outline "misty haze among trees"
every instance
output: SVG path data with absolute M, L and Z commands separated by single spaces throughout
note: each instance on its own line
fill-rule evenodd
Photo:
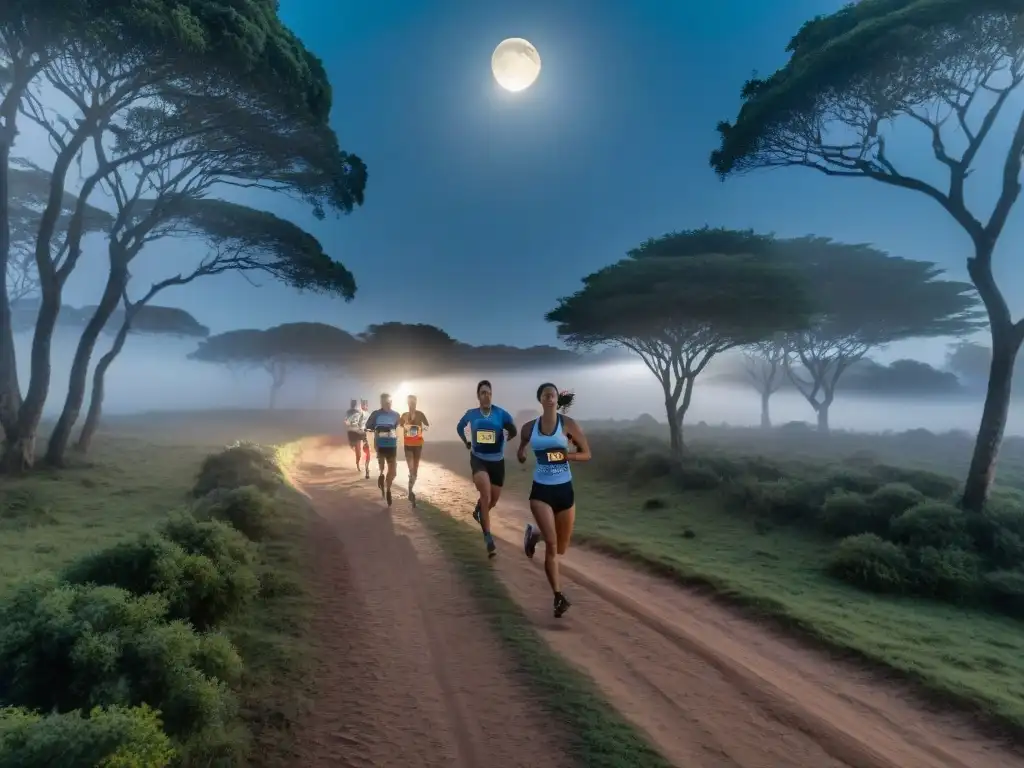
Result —
M 270 407 L 296 368 L 374 380 L 602 363 L 628 355 L 644 364 L 661 387 L 671 447 L 680 459 L 686 450 L 684 419 L 704 380 L 742 382 L 761 403 L 761 425 L 771 427 L 771 398 L 782 390 L 800 394 L 819 432 L 828 433 L 832 404 L 846 393 L 949 397 L 984 391 L 985 404 L 962 503 L 974 511 L 984 505 L 1005 428 L 1024 323 L 1013 319 L 992 267 L 1004 227 L 1020 192 L 1024 118 L 1012 97 L 1024 79 L 1024 40 L 1016 11 L 965 0 L 944 3 L 941 15 L 925 0 L 901 3 L 863 2 L 807 23 L 790 42 L 790 62 L 772 76 L 745 83 L 737 120 L 719 125 L 721 143 L 710 160 L 721 179 L 762 168 L 799 166 L 834 176 L 866 178 L 930 198 L 966 232 L 972 245 L 965 257 L 970 284 L 950 279 L 923 254 L 890 254 L 867 243 L 840 243 L 822 234 L 791 238 L 704 226 L 649 237 L 619 260 L 583 278 L 578 291 L 557 301 L 546 317 L 567 347 L 470 347 L 430 324 L 380 323 L 358 332 L 314 322 L 209 334 L 201 319 L 158 302 L 162 291 L 224 272 L 259 273 L 298 290 L 354 300 L 357 278 L 304 229 L 269 212 L 222 199 L 232 187 L 257 189 L 299 202 L 317 218 L 347 215 L 363 204 L 368 171 L 360 157 L 342 149 L 328 122 L 332 93 L 322 67 L 273 15 L 186 18 L 175 6 L 157 3 L 136 14 L 131 4 L 112 8 L 104 23 L 50 17 L 38 3 L 16 3 L 0 14 L 0 276 L 0 424 L 4 437 L 0 471 L 31 471 L 52 378 L 52 348 L 57 334 L 76 335 L 65 400 L 46 440 L 45 464 L 63 464 L 85 407 L 89 404 L 76 446 L 86 451 L 102 414 L 105 377 L 131 336 L 195 338 L 192 361 L 266 371 Z M 66 307 L 63 293 L 91 233 L 103 234 L 109 270 L 105 286 L 89 307 Z M 885 139 L 896 122 L 910 125 L 945 177 L 939 185 L 903 174 Z M 927 338 L 951 341 L 945 371 L 908 359 L 881 366 L 872 359 L 892 343 Z M 191 245 L 166 264 L 166 277 L 144 286 L 132 278 L 132 267 L 152 242 L 184 237 Z M 967 182 L 980 157 L 995 158 L 1001 169 L 990 211 L 971 206 Z M 42 130 L 51 144 L 48 159 L 18 157 L 19 126 Z M 31 336 L 31 355 L 23 372 L 15 362 L 15 335 Z M 991 127 L 1000 120 L 1012 127 L 1008 143 Z

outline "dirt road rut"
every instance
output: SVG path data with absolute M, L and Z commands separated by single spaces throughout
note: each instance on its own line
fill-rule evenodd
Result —
M 294 763 L 309 768 L 377 768 L 382 765 L 409 768 L 533 768 L 540 765 L 566 768 L 574 763 L 564 754 L 557 726 L 548 721 L 511 671 L 500 646 L 474 611 L 471 596 L 404 502 L 389 511 L 352 472 L 339 473 L 308 456 L 295 478 L 307 492 L 321 517 L 312 531 L 317 612 L 312 630 L 318 664 L 313 714 L 299 735 L 300 752 Z

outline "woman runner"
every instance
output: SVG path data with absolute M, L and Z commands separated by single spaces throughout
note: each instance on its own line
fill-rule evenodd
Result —
M 488 555 L 493 558 L 496 554 L 496 546 L 490 529 L 490 510 L 494 508 L 500 496 L 505 477 L 504 451 L 506 431 L 510 440 L 518 434 L 513 419 L 507 411 L 492 404 L 492 387 L 490 381 L 482 380 L 477 385 L 478 407 L 467 411 L 457 424 L 457 433 L 470 452 L 470 463 L 473 481 L 479 493 L 479 498 L 472 517 L 481 525 Z M 467 441 L 465 429 L 470 427 L 470 437 Z
M 537 398 L 542 407 L 542 415 L 523 426 L 517 456 L 520 463 L 525 463 L 527 449 L 534 451 L 536 462 L 529 502 L 536 525 L 527 524 L 524 536 L 524 547 L 527 557 L 532 558 L 541 539 L 545 542 L 545 573 L 554 595 L 554 616 L 559 619 L 572 605 L 561 591 L 558 558 L 566 553 L 572 534 L 575 515 L 575 502 L 570 461 L 588 461 L 591 457 L 588 441 L 583 431 L 573 419 L 564 414 L 572 404 L 575 395 L 568 392 L 560 392 L 553 383 L 544 383 L 537 389 Z M 575 453 L 568 450 L 571 442 L 577 447 Z

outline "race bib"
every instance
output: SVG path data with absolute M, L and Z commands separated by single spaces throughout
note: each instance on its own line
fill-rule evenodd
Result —
M 375 431 L 377 438 L 392 438 L 396 437 L 396 433 L 394 429 L 390 428 L 377 428 Z
M 496 432 L 493 430 L 478 430 L 476 433 L 476 443 L 483 445 L 492 445 L 496 444 Z
M 420 433 L 420 430 L 418 426 L 408 426 L 407 429 L 407 435 L 410 437 L 418 437 Z
M 546 455 L 547 461 L 549 463 L 559 463 L 567 461 L 567 454 L 563 451 L 557 450 L 555 451 L 548 451 Z

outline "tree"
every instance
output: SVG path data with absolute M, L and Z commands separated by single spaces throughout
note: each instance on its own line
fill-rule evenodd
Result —
M 355 296 L 356 286 L 354 277 L 345 267 L 328 256 L 316 238 L 296 225 L 267 212 L 220 200 L 203 198 L 181 200 L 165 217 L 165 223 L 176 236 L 205 240 L 210 251 L 190 272 L 155 282 L 139 300 L 130 301 L 125 283 L 121 284 L 124 317 L 111 349 L 99 361 L 94 371 L 90 406 L 76 446 L 81 451 L 87 450 L 98 423 L 102 407 L 105 375 L 123 347 L 131 328 L 148 317 L 141 312 L 154 297 L 167 288 L 186 285 L 199 278 L 227 272 L 261 273 L 299 290 L 336 295 L 349 301 Z M 83 402 L 69 391 L 68 401 L 50 437 L 47 458 L 52 465 L 62 462 L 72 427 Z M 83 381 L 89 361 L 78 371 L 72 370 L 72 383 Z M 110 318 L 111 313 L 98 307 L 89 323 L 96 323 L 98 318 Z
M 946 368 L 954 374 L 962 381 L 969 386 L 986 382 L 992 365 L 992 353 L 990 348 L 982 344 L 969 341 L 961 341 L 949 346 L 946 356 Z M 1019 392 L 1024 385 L 1024 381 L 1021 377 L 1024 372 L 1024 357 L 1017 357 L 1014 369 L 1015 377 L 1013 381 L 1013 392 Z
M 571 296 L 560 299 L 557 307 L 545 316 L 548 321 L 556 324 L 558 335 L 577 349 L 612 343 L 628 348 L 640 357 L 662 386 L 673 452 L 680 456 L 683 450 L 683 419 L 691 403 L 695 379 L 715 356 L 730 349 L 767 339 L 777 332 L 802 327 L 808 319 L 809 303 L 796 275 L 761 256 L 723 254 L 713 249 L 721 231 L 704 229 L 669 234 L 643 243 L 624 259 L 584 278 L 582 288 Z
M 865 359 L 851 367 L 843 385 L 843 390 L 879 396 L 916 396 L 955 395 L 964 392 L 963 386 L 952 372 L 938 370 L 924 362 L 910 359 L 899 359 L 887 365 L 881 365 L 872 360 Z
M 427 324 L 408 324 L 397 322 L 389 322 L 381 324 L 373 324 L 357 336 L 360 343 L 357 362 L 359 374 L 372 381 L 389 382 L 398 379 L 416 378 L 439 374 L 451 370 L 467 345 L 462 345 L 440 328 Z
M 332 99 L 323 68 L 278 21 L 275 3 L 252 3 L 226 16 L 218 4 L 157 2 L 144 4 L 127 3 L 110 9 L 81 4 L 77 38 L 63 42 L 61 54 L 40 67 L 43 79 L 69 102 L 77 114 L 53 116 L 30 86 L 22 96 L 18 108 L 47 131 L 55 151 L 50 200 L 43 214 L 35 252 L 41 292 L 40 312 L 34 337 L 29 386 L 13 429 L 7 429 L 3 465 L 9 469 L 32 465 L 35 435 L 49 386 L 49 353 L 62 287 L 80 255 L 80 216 L 72 217 L 67 258 L 56 264 L 51 249 L 54 198 L 59 200 L 69 167 L 90 145 L 97 169 L 83 181 L 79 199 L 84 200 L 101 184 L 107 184 L 120 206 L 111 241 L 111 274 L 95 320 L 87 326 L 75 358 L 69 390 L 80 406 L 85 387 L 85 372 L 95 339 L 106 320 L 101 314 L 116 309 L 130 262 L 146 232 L 131 207 L 156 186 L 165 202 L 185 196 L 202 197 L 217 183 L 285 190 L 312 204 L 319 216 L 328 208 L 343 210 L 361 202 L 366 170 L 359 159 L 342 153 L 326 123 Z M 7 377 L 8 399 L 20 401 L 20 389 Z M 78 410 L 69 400 L 65 411 Z
M 784 370 L 787 357 L 787 348 L 784 336 L 778 336 L 771 339 L 757 342 L 743 349 L 744 366 L 747 379 L 758 392 L 761 398 L 761 414 L 760 421 L 761 427 L 767 429 L 772 426 L 770 415 L 770 398 L 784 383 L 786 379 Z
M 752 78 L 742 89 L 743 104 L 735 123 L 720 123 L 721 146 L 711 154 L 711 166 L 722 177 L 761 168 L 802 166 L 836 177 L 866 178 L 922 194 L 935 201 L 968 235 L 973 246 L 966 267 L 988 313 L 993 349 L 986 399 L 962 500 L 966 509 L 979 512 L 987 498 L 1007 420 L 1015 359 L 1024 338 L 1024 320 L 1015 322 L 993 271 L 993 255 L 1021 188 L 1021 167 L 1024 160 L 1024 109 L 1014 97 L 1024 79 L 1024 11 L 1019 4 L 997 0 L 864 0 L 805 23 L 789 44 L 790 62 L 766 79 Z M 966 202 L 966 183 L 984 149 L 992 156 L 999 133 L 992 128 L 1006 111 L 1013 111 L 1009 143 L 1002 149 L 1001 176 L 992 192 L 996 202 L 987 214 L 980 214 Z M 945 181 L 932 184 L 933 174 L 908 175 L 890 154 L 888 139 L 904 123 L 929 149 Z
M 265 330 L 242 329 L 212 336 L 201 342 L 196 350 L 188 355 L 189 359 L 232 367 L 262 367 L 271 377 L 269 408 L 275 408 L 278 396 L 293 368 L 300 366 L 342 366 L 356 354 L 359 342 L 343 330 L 321 323 L 288 323 Z
M 981 317 L 976 293 L 969 284 L 941 279 L 945 272 L 930 262 L 894 257 L 870 246 L 842 244 L 818 236 L 777 241 L 778 258 L 800 272 L 814 301 L 814 321 L 804 330 L 787 334 L 784 367 L 790 380 L 815 411 L 820 432 L 829 431 L 829 414 L 841 377 L 870 351 L 898 341 L 914 338 L 955 336 L 974 332 L 979 326 Z

